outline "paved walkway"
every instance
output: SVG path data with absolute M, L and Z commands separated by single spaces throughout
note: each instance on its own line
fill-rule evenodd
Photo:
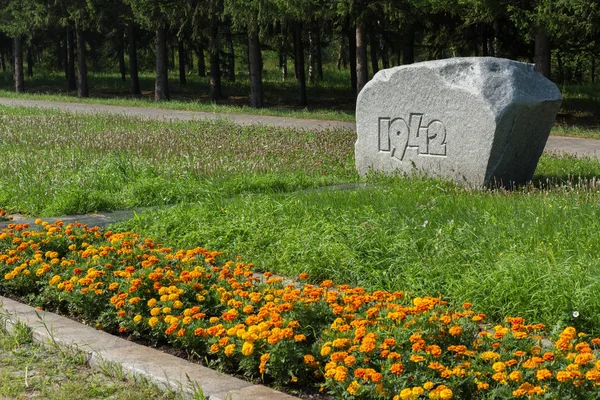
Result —
M 86 114 L 103 113 L 140 117 L 145 119 L 164 120 L 195 120 L 210 119 L 214 120 L 224 118 L 239 124 L 246 125 L 258 123 L 280 127 L 294 127 L 308 129 L 344 128 L 355 130 L 355 123 L 347 122 L 310 119 L 304 119 L 258 115 L 250 115 L 227 113 L 219 113 L 136 107 L 127 107 L 107 105 L 35 100 L 31 100 L 0 98 L 0 105 L 21 106 L 57 109 L 70 112 Z M 559 152 L 573 154 L 579 156 L 590 156 L 600 158 L 600 140 L 551 136 L 548 141 L 544 151 L 551 152 Z

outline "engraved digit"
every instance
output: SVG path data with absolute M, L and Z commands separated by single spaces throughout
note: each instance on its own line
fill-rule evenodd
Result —
M 443 123 L 438 120 L 434 120 L 428 125 L 427 130 L 427 136 L 429 139 L 429 152 L 431 155 L 446 156 L 446 129 Z
M 410 128 L 409 141 L 408 146 L 412 148 L 418 148 L 418 154 L 428 154 L 428 143 L 426 130 L 421 128 L 421 123 L 423 118 L 423 114 L 411 113 L 410 116 Z
M 409 139 L 409 129 L 408 125 L 405 120 L 401 118 L 397 118 L 392 120 L 389 126 L 389 135 L 392 152 L 391 156 L 401 161 L 403 160 L 408 143 Z
M 379 118 L 379 152 L 390 152 L 390 118 Z

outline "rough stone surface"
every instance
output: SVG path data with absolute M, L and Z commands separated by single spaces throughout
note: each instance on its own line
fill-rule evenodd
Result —
M 389 173 L 419 173 L 447 178 L 472 186 L 499 184 L 506 186 L 523 183 L 531 179 L 545 145 L 562 100 L 560 92 L 553 83 L 534 70 L 533 65 L 504 59 L 484 57 L 480 58 L 458 58 L 425 62 L 380 71 L 363 89 L 358 97 L 356 112 L 358 139 L 355 146 L 356 164 L 359 174 L 364 175 L 371 170 Z

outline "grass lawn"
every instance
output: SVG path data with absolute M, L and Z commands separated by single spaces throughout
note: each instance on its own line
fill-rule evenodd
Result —
M 128 380 L 116 368 L 108 366 L 102 369 L 91 369 L 87 366 L 84 354 L 65 350 L 50 345 L 44 346 L 34 343 L 29 329 L 23 325 L 16 325 L 14 330 L 10 333 L 0 325 L 0 399 L 29 399 L 38 398 L 58 400 L 93 399 L 143 400 L 148 399 L 180 399 L 179 394 L 172 392 L 165 392 L 141 380 L 136 381 Z
M 588 332 L 600 332 L 600 300 L 595 294 L 600 288 L 599 189 L 595 178 L 600 174 L 599 160 L 543 155 L 532 185 L 515 191 L 466 190 L 447 182 L 415 178 L 406 179 L 372 176 L 361 182 L 354 169 L 353 152 L 354 133 L 346 130 L 319 132 L 258 127 L 240 127 L 224 122 L 148 122 L 116 116 L 74 116 L 55 112 L 3 107 L 0 129 L 0 146 L 9 161 L 0 165 L 0 209 L 40 216 L 58 215 L 141 206 L 175 205 L 139 215 L 116 229 L 130 229 L 174 247 L 205 247 L 241 256 L 261 269 L 291 275 L 307 271 L 313 280 L 326 279 L 380 289 L 408 291 L 411 295 L 442 294 L 456 305 L 466 300 L 496 321 L 515 314 L 559 329 L 569 323 Z M 367 183 L 365 187 L 342 190 L 318 190 L 325 185 Z

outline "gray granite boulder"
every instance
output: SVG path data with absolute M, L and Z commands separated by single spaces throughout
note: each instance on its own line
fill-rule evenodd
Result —
M 531 179 L 545 145 L 562 100 L 559 89 L 550 81 L 534 70 L 533 65 L 504 59 L 482 57 L 478 58 L 457 58 L 425 62 L 383 70 L 377 73 L 358 95 L 356 110 L 357 141 L 355 147 L 356 164 L 359 174 L 363 175 L 371 171 L 408 174 L 417 173 L 448 178 L 470 186 L 479 186 L 499 184 L 505 186 L 524 183 Z

